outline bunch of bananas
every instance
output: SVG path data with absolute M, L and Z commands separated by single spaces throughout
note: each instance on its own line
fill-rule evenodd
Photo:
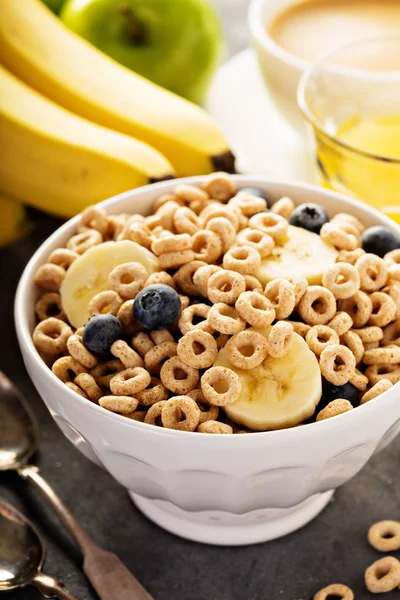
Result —
M 40 0 L 0 0 L 0 146 L 2 150 L 0 165 L 0 208 L 3 218 L 3 203 L 6 196 L 62 217 L 70 217 L 92 204 L 129 189 L 169 177 L 202 174 L 217 170 L 233 171 L 234 159 L 223 136 L 206 112 L 187 101 L 161 88 L 120 65 L 68 30 Z M 10 222 L 20 222 L 21 208 L 16 204 Z

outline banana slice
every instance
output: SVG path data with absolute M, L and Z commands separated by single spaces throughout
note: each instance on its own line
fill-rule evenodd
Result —
M 262 260 L 259 270 L 256 275 L 263 285 L 276 278 L 306 278 L 310 284 L 315 285 L 320 284 L 322 280 L 322 275 L 325 270 L 335 263 L 338 253 L 335 248 L 323 241 L 318 234 L 313 233 L 299 227 L 289 226 L 287 234 L 289 239 L 283 246 L 275 246 L 272 254 Z
M 133 241 L 126 240 L 117 242 L 110 241 L 94 246 L 77 258 L 68 270 L 60 290 L 62 305 L 70 323 L 77 328 L 84 325 L 89 317 L 87 306 L 90 300 L 98 293 L 108 289 L 108 275 L 117 265 L 129 262 L 139 262 L 146 268 L 149 274 L 153 273 L 159 269 L 157 258 L 150 252 Z
M 260 431 L 280 429 L 297 425 L 311 416 L 320 400 L 322 393 L 321 375 L 317 359 L 304 340 L 298 334 L 294 333 L 291 349 L 283 358 L 274 358 L 268 355 L 260 366 L 249 370 L 243 370 L 233 367 L 229 360 L 228 352 L 225 348 L 221 349 L 214 364 L 231 368 L 239 375 L 242 386 L 241 394 L 236 402 L 225 407 L 226 414 L 233 421 L 254 430 Z M 268 329 L 258 329 L 250 328 L 268 337 Z

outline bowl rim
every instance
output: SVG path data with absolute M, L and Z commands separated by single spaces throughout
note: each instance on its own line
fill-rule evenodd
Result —
M 76 215 L 54 231 L 36 250 L 26 265 L 18 283 L 14 305 L 14 319 L 19 345 L 24 354 L 28 355 L 37 371 L 56 392 L 70 396 L 71 401 L 96 412 L 104 418 L 126 427 L 140 428 L 154 434 L 185 439 L 193 439 L 193 432 L 183 431 L 156 427 L 152 425 L 126 418 L 122 415 L 108 411 L 70 390 L 57 378 L 41 358 L 33 343 L 32 336 L 28 323 L 28 312 L 24 309 L 26 291 L 32 283 L 34 271 L 38 259 L 49 254 L 51 246 L 61 237 L 78 223 L 80 215 Z M 348 423 L 354 418 L 353 413 L 366 415 L 380 405 L 377 397 L 361 406 L 357 407 L 357 411 L 352 410 L 330 419 L 277 430 L 251 432 L 251 435 L 239 435 L 229 436 L 210 434 L 202 434 L 195 436 L 197 440 L 205 439 L 203 443 L 210 444 L 210 437 L 217 444 L 226 442 L 217 441 L 221 438 L 245 438 L 234 443 L 248 445 L 247 438 L 260 440 L 260 436 L 269 436 L 268 440 L 275 439 L 279 436 L 287 441 L 295 436 L 323 433 L 328 428 L 340 428 L 342 423 Z M 332 200 L 339 199 L 349 205 L 350 211 L 352 207 L 360 208 L 372 218 L 376 217 L 390 228 L 400 234 L 400 226 L 385 215 L 368 205 L 333 191 L 327 190 L 318 186 L 297 181 L 291 182 L 265 177 L 261 175 L 232 175 L 233 180 L 245 186 L 255 186 L 282 185 L 289 189 L 308 191 L 325 196 Z M 202 175 L 159 182 L 124 192 L 99 203 L 102 208 L 111 209 L 117 204 L 129 198 L 133 200 L 138 196 L 149 191 L 164 191 L 178 183 L 199 185 L 207 175 Z M 379 401 L 391 393 L 393 388 L 391 388 L 379 396 Z

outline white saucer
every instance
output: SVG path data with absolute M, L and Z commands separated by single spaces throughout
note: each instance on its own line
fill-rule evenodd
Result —
M 261 174 L 266 174 L 279 180 L 298 180 L 310 183 L 318 183 L 315 165 L 304 138 L 290 126 L 277 109 L 270 95 L 260 72 L 255 54 L 250 48 L 233 57 L 217 71 L 208 97 L 207 108 L 224 133 L 237 158 L 237 168 L 239 172 Z

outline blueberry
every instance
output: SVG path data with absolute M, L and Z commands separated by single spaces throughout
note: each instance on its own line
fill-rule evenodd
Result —
M 330 402 L 338 398 L 343 399 L 349 400 L 354 406 L 359 404 L 359 392 L 352 384 L 348 383 L 341 386 L 337 386 L 329 382 L 324 378 L 322 378 L 322 398 L 320 404 L 318 408 L 320 409 L 327 405 Z
M 171 287 L 164 284 L 155 284 L 146 287 L 136 296 L 133 307 L 133 314 L 135 319 L 147 330 L 158 330 L 163 329 L 173 324 L 179 316 L 181 308 L 181 303 L 178 293 Z
M 374 226 L 365 230 L 361 236 L 362 248 L 368 253 L 373 253 L 381 257 L 382 257 L 387 253 L 393 250 L 400 248 L 400 236 L 395 234 L 389 229 L 383 226 Z
M 123 336 L 123 328 L 121 323 L 115 316 L 107 314 L 93 316 L 86 324 L 83 333 L 83 344 L 89 351 L 95 354 L 102 355 L 108 352 L 114 342 Z
M 260 188 L 256 187 L 244 187 L 239 190 L 239 192 L 243 192 L 262 198 L 266 200 L 267 206 L 269 209 L 272 203 L 265 191 Z
M 327 211 L 322 206 L 312 203 L 306 203 L 300 205 L 295 208 L 290 217 L 289 222 L 291 225 L 303 228 L 311 232 L 319 234 L 322 227 L 325 223 L 329 222 L 329 217 Z

